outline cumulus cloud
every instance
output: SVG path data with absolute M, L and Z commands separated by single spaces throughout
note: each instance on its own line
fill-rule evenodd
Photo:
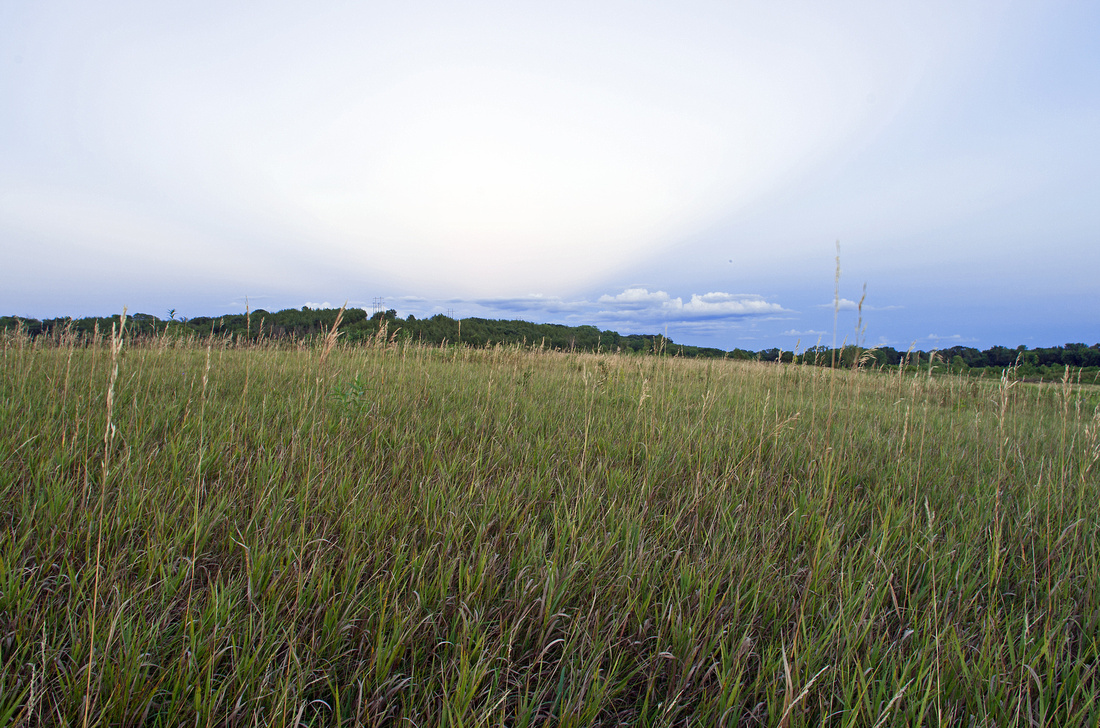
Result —
M 831 309 L 835 307 L 838 311 L 851 311 L 859 309 L 859 304 L 851 300 L 844 298 L 840 298 L 836 301 L 818 305 L 819 308 L 827 308 Z
M 788 312 L 780 304 L 768 302 L 761 296 L 754 294 L 737 294 L 722 292 L 710 292 L 703 294 L 692 294 L 687 303 L 680 297 L 673 297 L 665 291 L 650 292 L 647 288 L 633 287 L 615 295 L 604 294 L 596 301 L 606 307 L 600 314 L 609 315 L 631 312 L 678 321 L 691 321 L 736 318 Z
M 827 336 L 829 332 L 810 329 L 805 331 L 800 331 L 793 329 L 791 329 L 780 333 L 784 336 L 807 337 L 816 337 Z
M 631 309 L 636 310 L 682 308 L 682 300 L 678 298 L 673 299 L 666 291 L 649 292 L 646 288 L 637 288 L 627 288 L 621 293 L 613 295 L 607 294 L 600 296 L 596 301 L 601 304 L 611 305 L 619 309 Z
M 782 313 L 786 311 L 781 305 L 774 303 L 769 303 L 760 296 L 717 292 L 712 292 L 701 295 L 693 294 L 689 302 L 683 305 L 682 310 L 695 318 L 723 318 L 733 316 L 740 316 Z

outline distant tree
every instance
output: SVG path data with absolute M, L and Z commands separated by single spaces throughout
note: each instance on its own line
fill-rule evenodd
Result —
M 371 317 L 371 321 L 391 320 L 395 320 L 397 317 L 397 311 L 393 308 L 388 310 L 375 312 Z
M 1100 352 L 1082 343 L 1067 343 L 1063 348 L 1062 363 L 1067 366 L 1078 367 L 1095 366 L 1100 365 Z
M 987 361 L 989 366 L 1002 368 L 1011 366 L 1015 363 L 1017 352 L 1009 349 L 1003 346 L 994 346 L 983 352 Z

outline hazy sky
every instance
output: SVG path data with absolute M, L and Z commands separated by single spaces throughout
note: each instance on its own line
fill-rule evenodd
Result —
M 897 346 L 1097 343 L 1100 331 L 1100 3 L 1090 2 L 541 2 L 64 2 L 0 0 L 0 313 L 38 317 L 136 312 L 198 316 L 263 308 L 371 303 L 378 296 L 401 315 L 439 312 L 595 325 L 627 332 L 667 332 L 676 342 L 757 349 L 832 342 L 836 242 L 841 250 L 839 339 L 856 336 L 856 304 L 866 283 L 865 342 Z

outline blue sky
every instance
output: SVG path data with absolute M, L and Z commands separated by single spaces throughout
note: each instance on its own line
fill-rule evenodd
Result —
M 5 1 L 0 14 L 0 313 L 38 317 L 176 310 L 187 317 L 240 311 L 341 303 L 369 307 L 376 296 L 403 315 L 441 313 L 598 325 L 627 332 L 665 332 L 679 343 L 758 349 L 832 342 L 836 242 L 841 256 L 839 339 L 856 338 L 856 307 L 866 283 L 862 341 L 899 347 L 1041 345 L 1100 341 L 1100 7 L 1086 2 L 571 2 L 66 3 Z

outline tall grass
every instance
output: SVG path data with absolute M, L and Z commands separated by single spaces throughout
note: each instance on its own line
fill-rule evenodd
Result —
M 1097 725 L 1100 602 L 1098 550 L 1100 391 L 1067 378 L 1059 385 L 1032 385 L 778 364 L 559 353 L 516 347 L 484 349 L 398 345 L 383 334 L 368 346 L 341 346 L 334 332 L 319 348 L 237 347 L 225 339 L 119 347 L 111 340 L 3 338 L 0 380 L 0 723 L 148 725 L 823 725 Z

